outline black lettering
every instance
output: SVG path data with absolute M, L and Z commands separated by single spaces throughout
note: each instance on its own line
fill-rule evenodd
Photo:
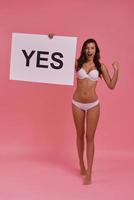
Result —
M 63 61 L 59 59 L 56 58 L 56 56 L 60 56 L 58 57 L 63 58 L 63 54 L 59 52 L 54 52 L 56 53 L 53 53 L 51 57 L 53 61 L 57 62 L 58 63 L 60 64 L 57 66 L 56 66 L 52 63 L 50 63 L 51 67 L 55 69 L 61 69 L 63 66 Z
M 31 57 L 32 57 L 35 52 L 34 50 L 32 51 L 31 52 L 29 56 L 28 55 L 25 49 L 24 51 L 22 48 L 22 51 L 26 59 L 26 66 L 29 66 Z
M 43 68 L 48 68 L 48 65 L 42 65 L 41 66 L 40 61 L 48 61 L 48 58 L 44 58 L 40 56 L 43 55 L 49 55 L 49 52 L 39 51 L 37 51 L 37 60 L 36 67 Z

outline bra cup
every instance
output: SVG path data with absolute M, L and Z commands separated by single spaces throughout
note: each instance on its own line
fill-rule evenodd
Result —
M 80 79 L 88 78 L 88 76 L 83 68 L 81 68 L 77 73 L 77 77 Z
M 88 75 L 90 79 L 94 81 L 98 80 L 98 78 L 99 74 L 97 70 L 93 70 L 91 71 L 90 71 Z
M 80 79 L 88 78 L 93 81 L 97 81 L 99 76 L 99 74 L 97 70 L 96 69 L 92 70 L 88 73 L 82 68 L 77 72 L 77 77 Z

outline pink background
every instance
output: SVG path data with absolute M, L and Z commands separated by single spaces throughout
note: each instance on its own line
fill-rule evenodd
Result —
M 99 80 L 97 89 L 101 105 L 101 114 L 99 124 L 96 133 L 96 147 L 97 151 L 110 150 L 131 150 L 134 148 L 133 144 L 134 138 L 133 106 L 134 98 L 133 88 L 134 82 L 134 62 L 133 58 L 134 40 L 134 31 L 133 27 L 134 11 L 134 4 L 132 0 L 115 0 L 111 1 L 103 0 L 99 1 L 79 0 L 68 1 L 60 0 L 55 1 L 49 0 L 20 1 L 16 0 L 9 1 L 5 0 L 0 1 L 0 156 L 21 156 L 48 157 L 63 156 L 70 156 L 76 151 L 75 142 L 75 128 L 73 122 L 71 110 L 71 100 L 75 88 L 76 82 L 74 86 L 64 86 L 47 84 L 33 83 L 18 81 L 9 81 L 11 44 L 11 33 L 14 32 L 38 34 L 47 34 L 53 31 L 56 35 L 71 36 L 78 36 L 77 52 L 77 56 L 79 55 L 82 43 L 88 38 L 92 38 L 96 39 L 101 51 L 101 61 L 106 64 L 111 74 L 112 72 L 112 67 L 111 65 L 114 60 L 118 60 L 120 64 L 120 71 L 119 80 L 116 89 L 112 91 L 108 89 L 103 80 Z

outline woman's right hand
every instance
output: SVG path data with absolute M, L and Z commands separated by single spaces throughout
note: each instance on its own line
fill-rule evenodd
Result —
M 50 39 L 54 39 L 53 38 L 55 34 L 53 33 L 49 33 L 48 36 Z
M 112 64 L 113 67 L 115 71 L 118 71 L 119 69 L 119 65 L 118 61 L 114 61 Z

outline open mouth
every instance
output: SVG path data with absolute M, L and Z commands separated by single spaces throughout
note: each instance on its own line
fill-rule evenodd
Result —
M 92 53 L 87 54 L 90 58 L 92 55 Z

